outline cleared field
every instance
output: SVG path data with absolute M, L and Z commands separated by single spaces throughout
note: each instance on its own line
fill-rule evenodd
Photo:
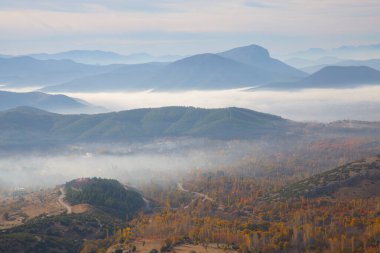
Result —
M 48 216 L 61 214 L 64 210 L 57 200 L 58 200 L 59 192 L 55 189 L 50 189 L 46 190 L 43 190 L 31 192 L 26 192 L 24 195 L 15 197 L 2 197 L 0 204 L 0 229 L 8 228 L 22 224 L 27 220 L 34 218 L 41 215 L 46 215 Z
M 53 189 L 50 189 L 28 192 L 20 196 L 16 196 L 0 197 L 0 229 L 5 229 L 20 225 L 30 219 L 40 216 L 53 216 L 62 214 L 66 212 L 66 208 L 60 204 L 58 200 L 60 195 L 58 187 Z M 83 213 L 90 210 L 91 206 L 84 204 L 72 206 L 72 213 Z

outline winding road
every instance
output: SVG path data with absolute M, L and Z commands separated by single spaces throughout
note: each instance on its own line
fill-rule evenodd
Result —
M 59 196 L 58 201 L 66 210 L 67 214 L 71 214 L 72 212 L 72 208 L 69 204 L 64 201 L 65 197 L 66 197 L 66 193 L 64 187 L 60 187 L 60 189 L 61 195 Z
M 197 192 L 190 192 L 193 194 L 197 196 L 198 197 L 204 198 L 203 199 L 203 201 L 209 200 L 208 201 L 214 202 L 214 199 L 211 198 L 205 194 Z M 177 183 L 178 190 L 184 192 L 189 192 L 189 190 L 184 189 L 182 184 L 181 183 Z
M 211 198 L 207 195 L 202 193 L 196 192 L 191 192 L 188 190 L 184 189 L 182 183 L 177 183 L 177 187 L 179 191 L 190 193 L 196 196 L 195 197 L 189 204 L 184 207 L 186 210 L 190 205 L 191 203 L 195 201 L 195 199 L 200 198 L 203 198 L 202 202 L 208 201 L 213 202 L 215 202 L 215 200 Z M 225 207 L 221 204 L 219 204 L 218 209 L 223 210 L 224 208 Z

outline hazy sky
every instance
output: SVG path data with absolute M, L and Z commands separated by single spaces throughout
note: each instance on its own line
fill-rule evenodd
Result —
M 268 48 L 276 55 L 311 47 L 334 47 L 342 45 L 354 45 L 379 43 L 380 39 L 380 0 L 374 0 L 238 0 L 36 0 L 0 0 L 0 53 L 19 54 L 35 52 L 52 52 L 76 49 L 97 49 L 114 51 L 122 53 L 145 52 L 158 55 L 165 54 L 179 54 L 184 55 L 203 52 L 213 52 L 248 44 L 259 44 Z

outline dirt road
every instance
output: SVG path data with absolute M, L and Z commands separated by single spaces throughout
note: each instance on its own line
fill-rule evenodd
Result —
M 64 187 L 61 187 L 60 190 L 61 194 L 58 199 L 58 202 L 67 210 L 67 214 L 71 214 L 72 212 L 72 208 L 69 204 L 64 201 L 65 197 L 66 197 L 66 193 Z

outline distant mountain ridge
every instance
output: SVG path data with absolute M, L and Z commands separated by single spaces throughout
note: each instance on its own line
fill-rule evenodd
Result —
M 5 83 L 12 87 L 39 86 L 47 86 L 69 81 L 76 78 L 108 72 L 119 67 L 118 65 L 100 66 L 80 64 L 69 60 L 37 60 L 31 57 L 15 57 L 13 58 L 0 58 L 0 83 Z
M 33 54 L 27 55 L 40 60 L 71 60 L 80 63 L 94 65 L 126 64 L 138 64 L 152 62 L 167 62 L 177 60 L 183 57 L 181 56 L 173 55 L 153 56 L 149 54 L 145 53 L 137 53 L 126 55 L 124 55 L 113 52 L 97 50 L 72 50 L 63 52 L 48 54 L 47 53 Z
M 320 48 L 311 48 L 306 50 L 293 53 L 291 57 L 298 57 L 308 59 L 315 59 L 323 57 L 330 56 L 337 57 L 345 59 L 353 59 L 357 60 L 370 57 L 375 58 L 380 58 L 380 44 L 374 44 L 370 45 L 360 45 L 354 46 L 348 45 L 335 48 L 328 49 Z
M 237 48 L 217 54 L 212 54 L 208 53 L 191 56 L 171 63 L 164 64 L 155 63 L 126 66 L 105 74 L 75 79 L 69 82 L 51 87 L 46 87 L 43 91 L 53 92 L 74 91 L 82 91 L 121 90 L 138 89 L 171 90 L 208 89 L 216 89 L 239 88 L 252 86 L 275 81 L 292 81 L 306 76 L 306 74 L 288 65 L 270 57 L 269 53 L 265 48 L 255 45 L 245 47 Z M 136 72 L 130 73 L 128 70 L 135 67 Z
M 328 66 L 313 74 L 296 82 L 274 83 L 262 86 L 259 89 L 285 90 L 290 89 L 297 89 L 320 88 L 350 88 L 363 86 L 368 85 L 380 85 L 380 71 L 374 69 L 369 67 L 363 66 Z
M 47 94 L 40 92 L 31 92 L 21 93 L 4 91 L 0 91 L 0 110 L 6 110 L 17 107 L 24 106 L 28 106 L 52 112 L 69 113 L 81 113 L 88 112 L 86 113 L 105 111 L 102 108 L 93 106 L 81 100 L 79 100 L 63 95 L 58 94 L 54 95 Z
M 303 79 L 302 83 L 313 85 L 317 85 L 319 87 L 323 86 L 328 87 L 332 84 L 340 85 L 361 84 L 370 84 L 375 83 L 380 84 L 380 71 L 364 66 L 349 66 L 345 67 L 335 66 L 330 66 L 324 68 L 320 71 Z
M 347 60 L 339 61 L 333 64 L 327 64 L 315 65 L 303 68 L 301 69 L 304 71 L 308 73 L 314 73 L 320 70 L 325 67 L 330 66 L 365 66 L 373 68 L 380 71 L 380 59 L 371 59 L 367 60 Z
M 195 55 L 171 62 L 156 62 L 137 64 L 89 65 L 77 63 L 71 60 L 37 60 L 30 57 L 0 58 L 0 83 L 12 87 L 42 86 L 41 91 L 58 93 L 63 92 L 98 92 L 144 90 L 163 91 L 204 90 L 231 89 L 250 87 L 262 89 L 292 89 L 315 88 L 349 88 L 379 83 L 377 70 L 360 65 L 369 65 L 380 69 L 380 64 L 377 59 L 365 61 L 344 61 L 336 64 L 341 66 L 328 66 L 309 76 L 304 72 L 271 57 L 267 49 L 257 45 L 249 45 L 214 54 L 208 53 Z M 112 52 L 76 50 L 64 53 L 58 57 L 63 57 L 67 54 L 72 57 L 86 57 L 92 53 L 102 57 L 122 57 Z M 326 61 L 335 61 L 339 58 L 326 57 Z M 135 54 L 134 57 L 145 57 L 145 54 Z

